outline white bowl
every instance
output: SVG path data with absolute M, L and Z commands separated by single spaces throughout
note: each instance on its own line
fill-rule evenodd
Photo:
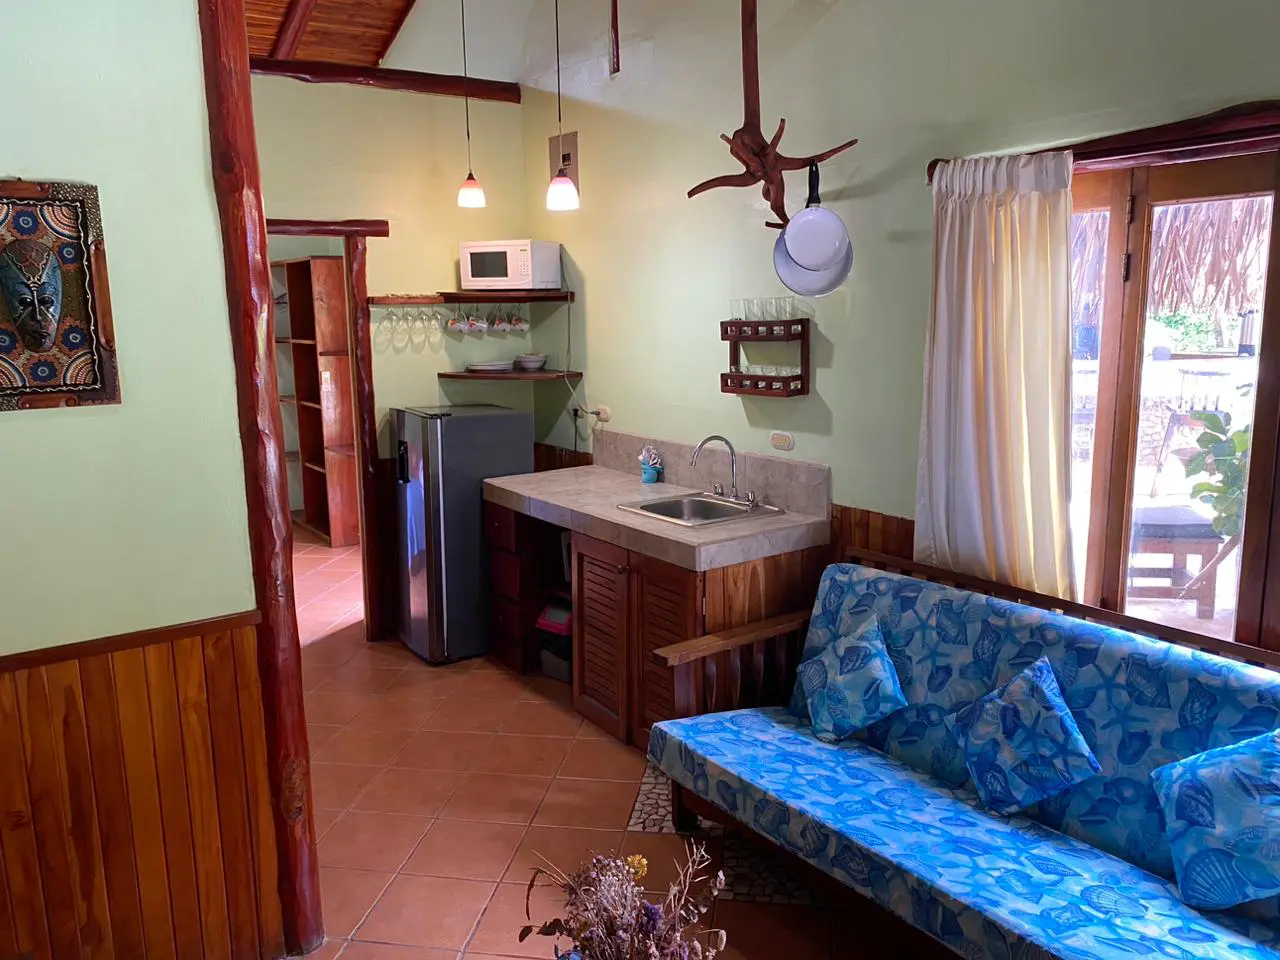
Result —
M 544 355 L 535 359 L 531 358 L 517 358 L 515 362 L 517 366 L 524 370 L 533 371 L 541 369 L 545 367 L 548 359 Z

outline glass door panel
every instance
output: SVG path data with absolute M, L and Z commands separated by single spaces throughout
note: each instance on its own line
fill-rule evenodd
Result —
M 1071 223 L 1071 334 L 1072 358 L 1071 463 L 1069 518 L 1077 592 L 1085 582 L 1089 532 L 1099 385 L 1101 335 L 1104 313 L 1105 281 L 1110 223 L 1109 209 L 1075 211 Z
M 1234 637 L 1254 404 L 1258 375 L 1258 347 L 1267 270 L 1273 195 L 1152 204 L 1136 444 L 1131 466 L 1133 482 L 1124 612 L 1140 618 L 1223 639 Z

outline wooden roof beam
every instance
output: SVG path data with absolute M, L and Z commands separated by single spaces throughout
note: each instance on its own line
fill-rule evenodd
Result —
M 472 99 L 512 103 L 521 103 L 521 89 L 518 83 L 388 68 L 352 66 L 338 63 L 253 57 L 250 63 L 252 72 L 264 75 L 284 76 L 311 83 L 347 83 L 387 89 L 455 97 L 468 96 Z
M 308 22 L 319 0 L 292 0 L 284 18 L 271 55 L 273 59 L 288 60 L 295 56 L 299 47 Z

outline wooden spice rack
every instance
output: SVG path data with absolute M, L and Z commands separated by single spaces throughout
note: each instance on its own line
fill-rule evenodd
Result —
M 753 342 L 794 342 L 800 345 L 800 374 L 786 376 L 727 372 L 721 374 L 721 392 L 738 395 L 783 398 L 808 395 L 810 388 L 810 350 L 811 322 L 809 318 L 794 318 L 785 320 L 753 321 L 729 320 L 720 323 L 721 339 L 729 343 L 729 363 L 731 371 L 741 368 L 741 344 Z

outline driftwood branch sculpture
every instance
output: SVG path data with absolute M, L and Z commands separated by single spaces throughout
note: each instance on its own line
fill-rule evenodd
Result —
M 789 220 L 785 207 L 785 172 L 805 169 L 812 163 L 820 163 L 850 148 L 859 141 L 854 139 L 814 156 L 796 158 L 782 155 L 778 150 L 787 122 L 781 119 L 773 138 L 766 142 L 761 126 L 757 0 L 742 0 L 742 50 L 744 101 L 744 123 L 732 136 L 721 135 L 731 154 L 745 168 L 742 173 L 719 176 L 700 183 L 688 192 L 689 198 L 718 187 L 748 187 L 762 182 L 762 195 L 779 221 L 767 223 L 770 227 L 783 228 Z

